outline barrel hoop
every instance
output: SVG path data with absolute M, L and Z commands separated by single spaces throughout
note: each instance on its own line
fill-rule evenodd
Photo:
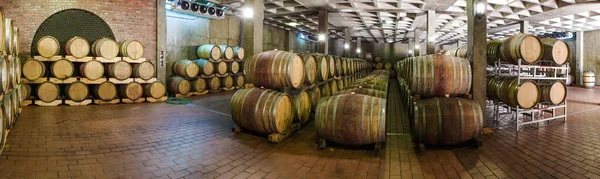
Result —
M 277 104 L 285 95 L 279 95 L 275 93 L 277 92 L 272 92 L 272 94 L 276 96 L 275 102 L 274 100 L 272 104 L 270 107 L 271 111 L 270 111 L 271 113 L 269 117 L 266 119 L 270 119 L 270 120 L 266 122 L 270 122 L 270 128 L 273 130 L 271 131 L 276 131 L 279 133 L 283 133 L 288 131 L 278 131 L 277 126 L 276 114 Z M 274 118 L 271 118 L 272 117 Z
M 458 78 L 461 80 L 459 83 L 459 84 L 462 89 L 462 73 L 462 69 L 458 60 L 460 58 L 451 57 L 450 55 L 449 59 L 450 58 L 452 70 L 452 74 L 453 82 L 451 83 L 452 85 L 452 94 L 456 94 L 458 89 L 457 90 L 455 85 L 457 80 L 456 81 L 457 72 L 460 74 L 461 78 Z M 456 64 L 454 64 L 458 62 L 459 64 L 459 69 L 458 71 L 454 68 L 456 68 Z
M 423 115 L 422 122 L 422 134 L 420 135 L 424 135 L 422 137 L 423 141 L 425 138 L 426 133 L 427 135 L 426 118 L 427 120 L 426 110 L 422 109 L 421 112 L 422 110 L 422 117 Z M 419 105 L 423 108 L 425 107 L 423 104 Z
M 410 74 L 412 77 L 412 81 L 409 82 L 409 83 L 411 90 L 411 91 L 415 91 L 417 89 L 415 88 L 417 85 L 416 86 L 417 82 L 417 76 L 419 75 L 414 75 L 415 71 L 417 71 L 418 61 L 414 60 L 412 60 L 411 67 L 412 65 L 412 70 L 410 70 Z
M 429 64 L 431 68 L 430 72 L 431 74 L 430 85 L 431 83 L 430 90 L 430 94 L 434 94 L 435 92 L 435 83 L 436 77 L 435 72 L 435 62 L 433 58 L 433 56 L 429 56 L 427 57 L 430 62 Z
M 521 45 L 525 38 L 519 37 L 517 37 L 517 43 L 514 45 L 517 46 L 516 44 L 520 44 L 518 46 L 518 48 L 512 48 L 513 51 L 514 49 L 515 54 L 517 57 L 516 61 L 514 62 L 517 63 L 518 63 L 518 59 L 522 59 L 522 54 L 520 52 Z M 514 58 L 513 60 L 515 60 Z M 525 61 L 524 59 L 523 61 Z
M 473 138 L 475 138 L 476 137 L 478 132 L 479 132 L 479 129 L 477 123 L 478 119 L 477 121 L 477 116 L 475 108 L 475 104 L 478 104 L 476 103 L 471 103 L 471 107 L 473 112 L 473 128 L 474 126 L 473 134 Z
M 365 126 L 364 117 L 366 115 L 361 115 L 362 117 L 360 118 L 362 118 L 360 122 L 361 122 L 361 130 L 361 143 L 364 144 L 366 136 L 364 135 L 365 133 L 365 127 L 368 131 L 369 128 Z M 369 100 L 367 100 L 366 95 L 364 95 L 362 101 L 363 111 L 364 113 L 365 107 L 366 105 L 364 103 Z M 372 118 L 373 114 L 373 108 L 374 107 L 370 106 L 371 110 L 370 117 L 371 123 L 373 120 Z M 372 106 L 372 103 L 371 104 Z
M 470 63 L 464 63 L 467 67 L 466 69 L 468 78 L 467 79 L 467 83 L 468 81 L 465 92 L 469 92 L 471 90 L 472 84 L 472 74 L 471 67 Z
M 462 106 L 462 102 L 461 104 L 460 100 L 457 100 L 459 110 L 460 118 L 460 129 L 459 142 L 462 142 L 464 138 L 464 121 L 465 123 L 464 112 Z
M 484 122 L 483 115 L 485 114 L 480 113 L 479 116 L 479 128 L 477 130 L 478 132 L 477 133 L 478 135 L 482 133 L 483 132 L 479 129 L 483 129 L 483 120 Z M 477 111 L 482 111 L 481 108 L 481 107 L 477 101 L 475 101 L 475 104 L 478 104 L 476 105 L 477 107 Z
M 276 70 L 275 63 L 275 59 L 277 59 L 280 53 L 279 52 L 275 52 L 275 55 L 271 58 L 273 59 L 268 59 L 271 60 L 271 70 L 270 77 L 271 75 L 271 80 L 273 87 L 277 87 L 277 83 L 275 79 L 275 68 Z M 280 74 L 282 73 L 279 71 L 279 75 Z M 277 70 L 282 70 L 280 68 Z
M 414 115 L 413 124 L 415 125 L 412 130 L 414 131 L 415 135 L 416 136 L 412 136 L 418 140 L 416 142 L 422 141 L 420 140 L 421 134 L 420 132 L 419 134 L 419 127 L 416 125 L 420 124 L 418 123 L 419 117 L 419 113 L 418 106 L 414 106 L 414 108 L 408 108 L 413 111 Z
M 438 123 L 437 128 L 438 126 L 437 141 L 436 143 L 439 145 L 443 138 L 443 130 L 442 125 L 443 127 L 442 121 L 441 107 L 440 103 L 439 98 L 434 98 L 436 101 L 437 115 Z
M 336 129 L 336 130 L 333 130 L 332 132 L 334 140 L 338 141 L 337 140 L 337 136 L 336 133 L 337 128 L 336 126 L 336 122 L 338 121 L 334 120 L 338 117 L 336 116 L 337 112 L 337 109 L 339 101 L 339 96 L 335 96 L 337 97 L 334 97 L 332 101 L 333 101 L 333 105 L 332 106 L 334 107 L 332 113 L 333 117 L 331 121 L 332 123 L 331 127 L 335 129 Z
M 264 110 L 268 108 L 264 107 L 260 108 L 261 104 L 265 102 L 261 102 L 263 97 L 266 93 L 266 92 L 262 91 L 257 101 L 256 102 L 254 115 L 258 114 L 261 114 L 261 117 L 265 118 L 264 117 Z M 255 123 L 253 124 L 255 129 L 258 131 L 267 131 L 265 130 L 265 126 L 263 123 L 262 119 L 253 119 L 257 122 L 261 121 L 259 123 L 264 125 L 259 125 Z M 258 113 L 258 111 L 260 111 L 262 112 Z M 262 109 L 262 111 L 261 110 L 258 109 Z

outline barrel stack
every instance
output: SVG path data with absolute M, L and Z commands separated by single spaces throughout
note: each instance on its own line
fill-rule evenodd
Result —
M 126 40 L 119 42 L 109 38 L 91 39 L 75 36 L 68 39 L 60 39 L 50 36 L 44 36 L 37 41 L 36 46 L 38 54 L 34 54 L 33 58 L 26 59 L 22 64 L 22 79 L 28 86 L 27 103 L 42 106 L 53 106 L 64 104 L 73 106 L 77 105 L 130 103 L 166 101 L 164 84 L 156 80 L 156 69 L 153 61 L 142 58 L 144 54 L 144 48 L 142 43 L 136 40 Z M 154 95 L 144 96 L 145 91 L 142 85 L 153 84 L 151 88 L 145 89 L 153 91 Z M 65 54 L 60 54 L 62 47 Z M 67 43 L 59 44 L 63 40 Z
M 256 54 L 244 60 L 243 69 L 247 82 L 253 84 L 254 88 L 250 88 L 238 90 L 231 101 L 232 115 L 233 120 L 238 125 L 234 131 L 247 130 L 258 133 L 269 134 L 269 142 L 280 142 L 289 136 L 316 116 L 315 110 L 321 98 L 332 95 L 339 88 L 344 88 L 348 82 L 363 76 L 365 70 L 370 70 L 368 62 L 361 59 L 353 59 L 315 53 L 295 53 L 273 50 Z M 276 104 L 270 101 L 275 101 L 278 106 L 272 107 L 278 111 L 290 111 L 290 115 L 277 114 L 266 110 L 260 111 L 254 111 L 257 105 L 267 105 Z M 267 122 L 278 125 L 277 130 L 265 130 L 265 127 L 259 129 L 255 128 Z M 243 119 L 241 114 L 247 115 L 255 115 L 252 120 Z M 263 98 L 270 98 L 265 100 L 270 104 L 262 104 Z M 333 91 L 331 85 L 335 87 Z

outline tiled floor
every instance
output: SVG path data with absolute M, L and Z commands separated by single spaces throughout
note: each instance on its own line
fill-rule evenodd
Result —
M 517 135 L 513 129 L 505 129 L 483 136 L 484 146 L 478 149 L 466 148 L 428 150 L 424 156 L 415 154 L 410 141 L 408 121 L 402 111 L 388 110 L 388 140 L 381 155 L 374 155 L 369 147 L 353 148 L 334 146 L 325 150 L 317 150 L 315 128 L 311 123 L 281 144 L 268 143 L 265 137 L 243 133 L 233 134 L 230 129 L 234 125 L 229 116 L 229 100 L 233 92 L 225 92 L 192 98 L 195 103 L 187 105 L 151 104 L 64 107 L 26 107 L 8 139 L 7 147 L 0 157 L 0 178 L 218 178 L 401 178 L 521 178 L 584 177 L 597 178 L 600 171 L 600 116 L 600 90 L 587 90 L 579 88 L 569 88 L 569 119 L 568 123 L 558 122 L 538 129 L 526 128 Z M 390 90 L 388 109 L 401 109 L 395 101 L 398 97 L 396 91 Z M 396 84 L 392 82 L 390 86 L 394 88 Z

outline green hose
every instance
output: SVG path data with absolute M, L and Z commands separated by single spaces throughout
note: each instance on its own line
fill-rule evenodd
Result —
M 192 102 L 191 100 L 185 98 L 169 97 L 166 102 L 170 104 L 184 104 L 182 105 L 188 104 Z

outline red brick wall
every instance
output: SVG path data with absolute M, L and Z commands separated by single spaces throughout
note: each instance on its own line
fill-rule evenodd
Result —
M 6 18 L 13 19 L 15 25 L 19 27 L 20 33 L 20 46 L 21 54 L 30 54 L 30 52 L 33 37 L 39 26 L 44 20 L 53 14 L 62 10 L 74 8 L 86 10 L 96 14 L 104 20 L 111 28 L 117 41 L 132 39 L 138 40 L 144 44 L 145 48 L 145 52 L 144 57 L 155 61 L 156 55 L 156 0 L 41 0 L 0 0 L 0 5 L 4 10 Z

